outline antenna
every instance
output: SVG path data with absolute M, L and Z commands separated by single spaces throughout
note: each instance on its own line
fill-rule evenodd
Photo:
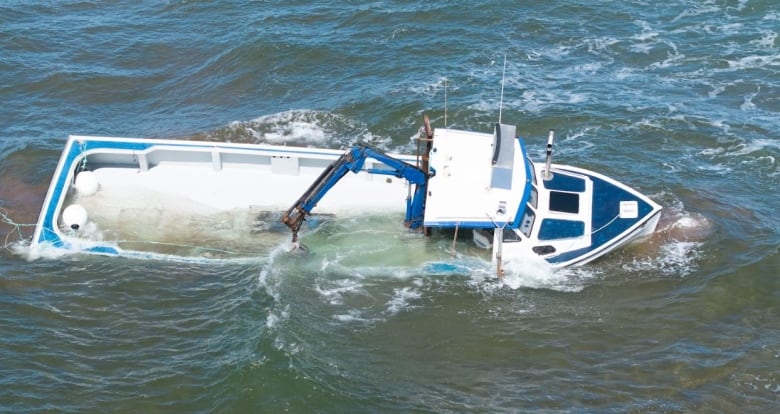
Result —
M 504 91 L 505 69 L 506 71 L 506 52 L 504 55 L 504 61 L 502 74 L 501 87 L 500 101 L 499 112 L 499 124 L 501 123 L 502 115 L 503 99 Z

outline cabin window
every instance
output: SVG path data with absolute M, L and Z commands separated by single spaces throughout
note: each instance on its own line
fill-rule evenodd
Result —
M 579 211 L 579 194 L 566 192 L 554 191 L 550 191 L 549 210 L 560 212 L 577 214 Z
M 530 238 L 534 223 L 535 219 L 535 213 L 530 207 L 526 207 L 525 211 L 522 218 L 519 229 L 525 236 Z
M 556 252 L 556 250 L 554 246 L 550 245 L 543 245 L 539 246 L 534 246 L 531 250 L 539 255 L 544 255 Z
M 532 161 L 529 159 L 527 159 L 528 162 L 530 166 L 529 170 L 530 170 L 532 181 L 532 182 L 535 186 L 537 183 L 534 165 Z
M 532 206 L 534 209 L 538 208 L 538 192 L 535 186 L 532 186 L 531 193 L 528 202 L 528 204 Z
M 519 234 L 515 231 L 515 229 L 504 228 L 503 233 L 503 241 L 506 242 L 520 242 L 522 239 Z

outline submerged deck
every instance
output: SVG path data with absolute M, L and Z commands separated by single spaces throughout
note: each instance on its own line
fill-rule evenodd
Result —
M 343 153 L 338 150 L 188 141 L 150 140 L 74 136 L 70 139 L 56 172 L 39 221 L 42 228 L 33 239 L 35 243 L 52 242 L 55 246 L 97 242 L 125 249 L 180 254 L 183 247 L 198 246 L 204 250 L 251 251 L 259 243 L 278 243 L 281 237 L 288 237 L 287 229 L 279 221 L 281 215 L 311 183 L 325 167 Z M 366 173 L 345 175 L 342 183 L 323 199 L 317 209 L 319 215 L 354 215 L 368 212 L 385 213 L 404 211 L 409 187 L 404 179 Z M 71 205 L 82 206 L 88 216 L 88 224 L 74 231 L 64 222 L 63 212 Z M 82 191 L 77 180 L 78 174 L 91 175 L 90 181 L 96 181 L 96 191 Z M 369 160 L 365 168 L 382 168 Z M 414 163 L 415 157 L 399 156 Z

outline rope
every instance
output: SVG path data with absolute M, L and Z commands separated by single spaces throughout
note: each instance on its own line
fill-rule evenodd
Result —
M 602 230 L 607 227 L 620 217 L 620 215 L 619 214 L 614 217 L 608 222 L 601 227 L 591 232 L 591 236 L 592 235 Z
M 17 235 L 19 240 L 24 240 L 25 238 L 22 232 L 21 227 L 35 227 L 35 224 L 22 224 L 14 222 L 8 215 L 8 211 L 1 207 L 0 208 L 0 221 L 7 224 L 16 230 Z M 12 245 L 9 241 L 11 235 L 15 233 L 12 231 L 5 235 L 3 248 L 8 248 Z
M 82 158 L 78 171 L 85 171 L 86 169 L 87 162 L 87 158 L 85 155 L 86 149 L 86 143 L 82 141 L 78 144 L 80 145 L 80 150 Z

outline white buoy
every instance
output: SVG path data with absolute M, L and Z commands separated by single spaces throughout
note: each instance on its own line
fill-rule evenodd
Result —
M 78 192 L 80 196 L 90 196 L 94 194 L 98 191 L 99 187 L 99 182 L 96 176 L 93 172 L 89 171 L 81 171 L 76 177 L 74 185 Z
M 64 209 L 62 216 L 63 221 L 67 227 L 74 230 L 78 230 L 84 226 L 87 222 L 88 218 L 88 214 L 85 208 L 78 204 L 73 204 Z

